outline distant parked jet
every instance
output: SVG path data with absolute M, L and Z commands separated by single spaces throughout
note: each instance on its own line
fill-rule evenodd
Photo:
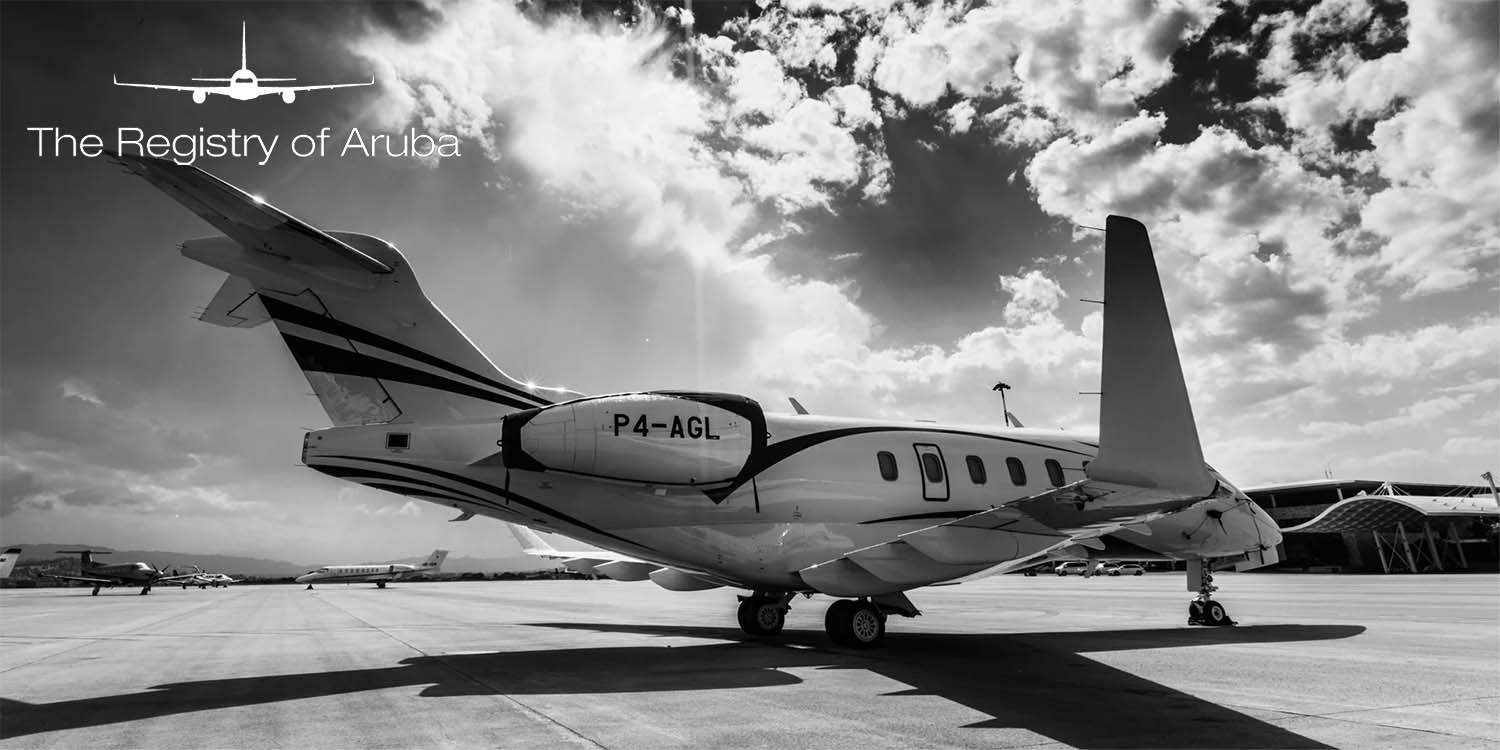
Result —
M 223 83 L 227 85 L 209 86 L 190 86 L 120 82 L 115 76 L 114 84 L 120 86 L 191 92 L 194 103 L 204 103 L 209 94 L 223 95 L 236 100 L 250 100 L 265 95 L 279 95 L 286 104 L 295 101 L 297 92 L 374 85 L 374 78 L 367 82 L 339 84 L 291 86 L 265 86 L 260 84 L 267 82 L 294 82 L 296 78 L 260 78 L 248 69 L 246 58 L 246 26 L 242 21 L 242 50 L 240 66 L 230 78 L 193 78 L 194 81 Z
M 434 551 L 424 562 L 415 566 L 407 564 L 372 564 L 327 566 L 311 571 L 294 579 L 299 583 L 308 583 L 307 589 L 312 590 L 314 582 L 374 582 L 378 588 L 385 588 L 387 582 L 410 577 L 419 573 L 439 571 L 449 551 L 440 549 Z

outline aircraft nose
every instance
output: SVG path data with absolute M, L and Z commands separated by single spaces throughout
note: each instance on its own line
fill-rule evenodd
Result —
M 305 575 L 299 576 L 294 581 L 298 583 L 303 583 L 307 582 L 310 578 L 310 574 L 303 574 Z

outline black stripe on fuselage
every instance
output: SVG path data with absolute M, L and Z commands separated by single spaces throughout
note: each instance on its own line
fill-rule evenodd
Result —
M 859 522 L 861 526 L 865 525 L 900 521 L 919 520 L 954 519 L 966 517 L 984 511 L 968 510 L 956 510 L 954 511 L 947 511 L 913 514 L 889 517 Z
M 275 319 L 384 349 L 391 352 L 473 380 L 510 394 L 528 403 L 521 408 L 533 408 L 552 404 L 551 400 L 506 384 L 459 366 L 418 349 L 328 316 L 319 314 L 296 305 L 262 294 L 260 298 L 268 314 Z
M 284 332 L 283 339 L 301 369 L 308 371 L 363 376 L 420 386 L 508 406 L 522 410 L 536 408 L 533 404 L 521 401 L 506 395 L 494 393 L 447 378 L 364 354 L 340 348 Z
M 556 510 L 552 509 L 541 503 L 508 490 L 485 482 L 449 472 L 420 465 L 386 459 L 339 455 L 322 457 L 329 459 L 363 461 L 390 466 L 443 478 L 503 497 L 509 501 L 519 504 L 597 534 L 614 539 L 636 548 L 649 550 L 650 548 L 628 539 L 606 531 Z M 323 466 L 309 465 L 321 471 Z
M 431 490 L 444 493 L 444 499 L 454 499 L 495 508 L 502 508 L 497 502 L 457 489 L 420 478 L 407 477 L 387 471 L 378 471 L 360 466 L 336 466 L 331 463 L 324 465 L 315 465 L 311 467 L 332 477 L 345 478 L 349 480 L 360 480 L 360 478 L 372 478 L 385 481 L 401 481 Z M 388 489 L 382 485 L 376 489 Z

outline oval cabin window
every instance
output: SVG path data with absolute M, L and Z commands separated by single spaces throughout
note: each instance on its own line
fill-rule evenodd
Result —
M 921 455 L 921 460 L 928 483 L 939 483 L 943 482 L 944 477 L 942 464 L 937 455 L 930 453 L 926 453 Z
M 888 481 L 895 481 L 898 477 L 898 468 L 894 455 L 888 451 L 881 451 L 877 453 L 877 461 L 882 478 Z
M 1045 465 L 1051 484 L 1056 487 L 1062 487 L 1065 483 L 1064 474 L 1059 462 L 1054 459 L 1046 459 Z
M 972 483 L 976 485 L 984 485 L 987 481 L 987 476 L 985 467 L 981 458 L 977 456 L 968 455 L 965 460 Z
M 1013 457 L 1006 458 L 1007 467 L 1012 483 L 1017 486 L 1024 486 L 1027 482 L 1025 469 L 1020 459 Z

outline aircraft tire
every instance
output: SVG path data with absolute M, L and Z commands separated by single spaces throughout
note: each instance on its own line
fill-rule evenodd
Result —
M 377 588 L 382 589 L 386 588 L 386 582 L 382 581 L 378 581 L 376 582 Z
M 1223 626 L 1235 624 L 1227 615 L 1227 611 L 1222 605 L 1215 601 L 1209 600 L 1205 605 L 1203 619 L 1205 624 L 1213 626 Z
M 96 586 L 94 587 L 93 587 L 91 595 L 96 597 L 99 593 L 100 589 L 100 587 Z
M 759 597 L 751 597 L 740 602 L 737 612 L 737 620 L 742 630 L 751 635 L 775 635 L 783 629 L 785 622 L 785 612 L 775 600 Z
M 825 616 L 825 627 L 831 639 L 838 645 L 854 648 L 869 648 L 879 645 L 885 634 L 885 617 L 875 605 L 869 602 L 841 599 L 830 606 Z

